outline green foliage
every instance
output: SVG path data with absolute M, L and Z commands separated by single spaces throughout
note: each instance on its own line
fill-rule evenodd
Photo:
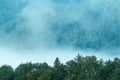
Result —
M 65 75 L 66 75 L 65 67 L 62 63 L 61 65 L 59 58 L 57 57 L 54 63 L 53 76 L 54 77 L 53 80 L 64 80 Z
M 54 67 L 57 68 L 61 65 L 61 64 L 58 57 L 57 57 L 54 63 Z
M 53 80 L 52 75 L 53 71 L 52 73 L 53 70 L 49 68 L 49 69 L 44 70 L 40 76 L 39 76 L 37 80 Z
M 54 62 L 54 66 L 52 67 L 50 66 L 46 63 L 30 63 L 20 64 L 14 71 L 13 68 L 11 66 L 5 65 L 1 66 L 0 69 L 0 80 L 120 80 L 120 60 L 119 58 L 115 58 L 113 61 L 109 60 L 108 61 L 98 60 L 97 59 L 95 56 L 88 56 L 84 57 L 79 55 L 77 57 L 72 60 L 66 62 L 66 64 L 62 64 L 57 56 Z
M 4 65 L 0 67 L 0 80 L 13 80 L 14 79 L 14 75 L 13 68 L 12 67 L 7 65 Z
M 33 69 L 32 64 L 33 63 L 28 63 L 24 64 L 20 64 L 15 70 L 15 80 L 26 80 L 26 77 L 25 77 L 28 72 L 29 72 Z
M 32 70 L 26 74 L 26 80 L 37 80 L 37 78 L 39 75 L 37 70 L 35 69 Z

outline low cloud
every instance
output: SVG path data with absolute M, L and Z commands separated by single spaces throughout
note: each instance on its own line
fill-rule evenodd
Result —
M 120 1 L 118 1 L 114 2 L 114 0 L 108 1 L 110 0 L 90 0 L 92 1 L 84 0 L 60 0 L 62 1 L 56 0 L 29 0 L 13 1 L 16 5 L 12 6 L 10 0 L 9 3 L 4 1 L 2 2 L 9 7 L 1 6 L 0 5 L 1 9 L 3 7 L 6 9 L 1 10 L 2 14 L 1 13 L 0 18 L 4 20 L 5 21 L 0 21 L 0 31 L 0 44 L 6 46 L 8 46 L 19 49 L 23 49 L 48 48 L 54 48 L 52 49 L 61 48 L 68 48 L 68 47 L 72 48 L 76 50 L 84 50 L 88 49 L 97 50 L 101 50 L 114 49 L 118 50 L 120 45 L 120 35 L 119 31 L 120 27 L 120 19 L 119 21 L 120 12 L 119 5 Z M 7 11 L 7 8 L 11 9 Z M 3 16 L 2 17 L 3 14 L 7 14 Z

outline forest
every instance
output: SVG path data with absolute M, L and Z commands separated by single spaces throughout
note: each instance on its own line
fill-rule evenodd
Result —
M 68 61 L 64 64 L 62 63 L 61 62 L 58 57 L 55 59 L 54 64 L 55 65 L 51 66 L 46 63 L 36 63 L 28 62 L 23 64 L 23 63 L 21 64 L 16 68 L 15 69 L 13 68 L 9 65 L 2 65 L 0 68 L 0 80 L 120 80 L 120 59 L 118 58 L 114 58 L 114 60 L 109 60 L 111 59 L 104 61 L 103 59 L 99 59 L 99 61 L 96 56 L 84 56 L 84 57 L 78 54 L 74 59 Z

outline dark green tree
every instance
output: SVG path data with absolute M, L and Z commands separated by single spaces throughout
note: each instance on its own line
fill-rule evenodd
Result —
M 64 80 L 64 79 L 66 75 L 66 73 L 65 66 L 62 64 L 61 63 L 58 57 L 57 57 L 54 62 L 54 66 L 52 76 L 52 80 Z
M 61 64 L 58 57 L 57 57 L 54 62 L 54 68 L 59 68 Z
M 47 68 L 49 69 L 44 70 L 38 78 L 37 80 L 53 80 L 53 69 L 51 68 Z
M 32 70 L 26 74 L 26 80 L 37 80 L 37 79 L 39 76 L 38 71 L 35 69 Z
M 115 58 L 113 63 L 114 64 L 110 66 L 113 67 L 112 72 L 112 74 L 110 76 L 110 80 L 120 80 L 120 59 L 116 58 Z M 109 66 L 108 70 L 110 68 Z
M 14 80 L 14 75 L 13 68 L 11 66 L 7 65 L 4 65 L 0 67 L 0 80 Z
M 32 63 L 27 63 L 25 64 L 20 64 L 15 70 L 15 79 L 13 80 L 26 80 L 26 74 L 32 70 L 33 68 L 34 70 Z

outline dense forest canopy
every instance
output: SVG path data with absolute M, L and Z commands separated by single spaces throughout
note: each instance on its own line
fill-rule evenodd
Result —
M 66 64 L 61 63 L 58 57 L 56 58 L 54 62 L 54 66 L 50 66 L 46 63 L 33 63 L 29 62 L 29 63 L 20 64 L 17 68 L 13 69 L 12 67 L 8 65 L 4 65 L 0 67 L 0 80 L 120 80 L 120 60 L 119 58 L 115 58 L 112 62 L 111 60 L 103 61 L 102 59 L 98 60 L 97 59 L 95 56 L 88 56 L 84 57 L 79 55 L 72 60 L 67 61 Z

